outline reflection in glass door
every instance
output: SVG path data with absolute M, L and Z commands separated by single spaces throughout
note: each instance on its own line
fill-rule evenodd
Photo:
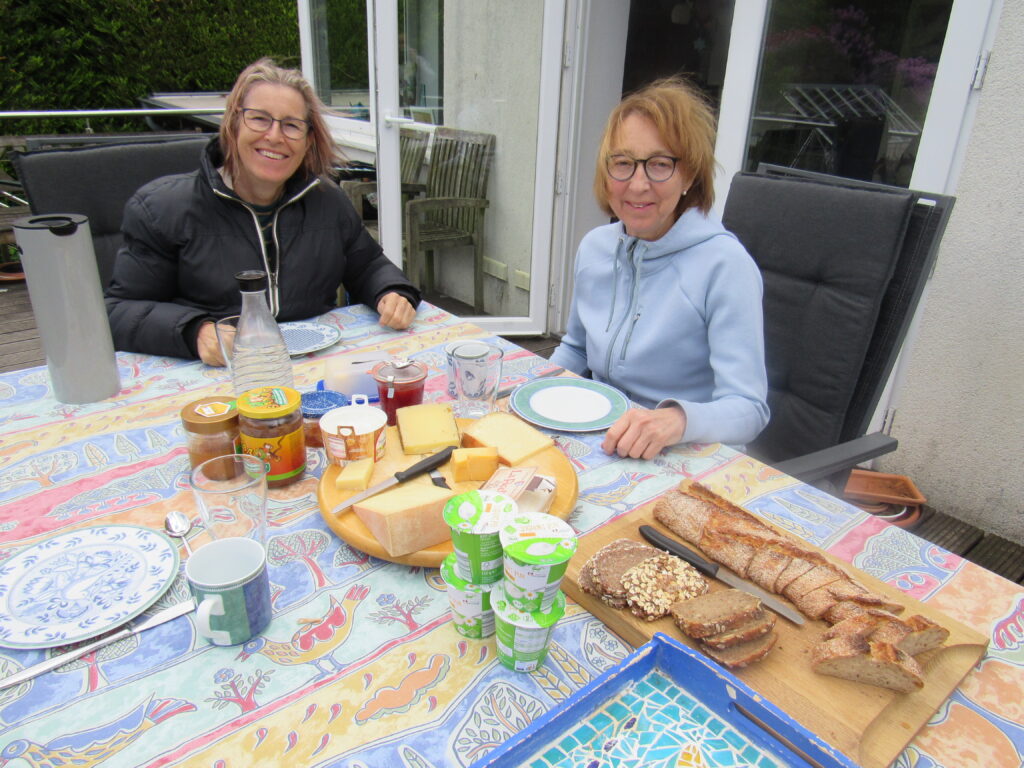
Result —
M 748 139 L 745 170 L 754 170 L 762 162 L 907 187 L 910 183 L 954 0 L 879 0 L 854 4 L 846 0 L 828 0 L 814 3 L 773 3 L 770 7 Z

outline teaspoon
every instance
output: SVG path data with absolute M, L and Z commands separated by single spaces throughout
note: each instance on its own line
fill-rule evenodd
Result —
M 167 534 L 176 538 L 181 538 L 189 557 L 193 554 L 187 539 L 187 535 L 192 527 L 192 522 L 183 512 L 176 510 L 172 510 L 167 515 L 164 522 L 164 527 Z

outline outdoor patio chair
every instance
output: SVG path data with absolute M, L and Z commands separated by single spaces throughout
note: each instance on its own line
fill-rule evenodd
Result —
M 472 244 L 474 251 L 474 310 L 480 315 L 483 310 L 484 213 L 489 204 L 487 197 L 487 185 L 495 147 L 495 135 L 440 127 L 435 130 L 430 152 L 430 162 L 424 197 L 411 200 L 404 205 L 404 229 L 406 240 L 406 272 L 410 279 L 427 294 L 433 293 L 435 250 Z
M 62 149 L 52 149 L 12 154 L 12 162 L 29 200 L 32 214 L 77 213 L 88 217 L 102 287 L 106 288 L 112 275 L 115 256 L 122 243 L 121 223 L 126 202 L 140 186 L 158 177 L 190 171 L 199 167 L 200 154 L 209 139 L 192 137 Z
M 431 132 L 404 127 L 400 132 L 400 178 L 403 204 L 411 197 L 423 192 L 426 188 L 419 181 L 430 139 Z M 344 180 L 339 183 L 361 217 L 366 209 L 364 202 L 369 195 L 377 193 L 377 181 L 364 181 Z M 379 227 L 375 220 L 363 221 L 373 238 L 379 241 Z
M 749 454 L 803 481 L 841 492 L 851 469 L 859 463 L 896 449 L 897 440 L 880 432 L 866 434 L 930 274 L 954 198 L 818 174 L 764 167 L 759 174 L 739 173 L 732 182 L 723 217 L 724 226 L 741 240 L 761 269 L 764 283 L 765 347 L 771 417 L 768 427 L 748 448 Z

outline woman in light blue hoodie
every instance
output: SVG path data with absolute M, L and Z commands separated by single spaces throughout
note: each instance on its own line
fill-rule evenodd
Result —
M 769 421 L 763 345 L 761 272 L 738 240 L 709 215 L 713 200 L 715 122 L 711 110 L 693 87 L 678 79 L 664 79 L 624 98 L 609 117 L 599 152 L 594 187 L 599 206 L 619 221 L 593 230 L 583 238 L 576 257 L 573 299 L 566 333 L 551 359 L 569 370 L 615 386 L 644 408 L 628 410 L 608 431 L 602 446 L 606 453 L 649 459 L 666 447 L 680 442 L 720 442 L 741 446 L 754 439 Z

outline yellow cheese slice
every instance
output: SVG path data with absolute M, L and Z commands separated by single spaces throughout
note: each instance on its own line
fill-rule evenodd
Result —
M 398 408 L 396 412 L 397 426 L 405 454 L 433 453 L 447 446 L 458 446 L 460 441 L 458 429 L 450 403 L 429 403 Z
M 366 489 L 372 476 L 375 464 L 373 458 L 368 458 L 349 462 L 342 468 L 335 480 L 336 490 L 361 491 Z
M 445 504 L 456 493 L 452 490 L 438 487 L 428 482 L 410 481 L 364 500 L 353 507 L 354 512 L 391 556 L 399 556 L 415 552 L 450 539 L 450 528 L 445 522 L 442 515 Z
M 552 445 L 552 439 L 537 430 L 514 415 L 504 412 L 493 412 L 470 424 L 464 431 L 462 443 L 466 447 L 496 447 L 502 464 L 515 465 Z
M 451 469 L 454 482 L 477 481 L 486 481 L 497 470 L 499 462 L 497 447 L 491 446 L 490 447 L 468 448 L 459 448 L 453 451 L 451 457 Z

